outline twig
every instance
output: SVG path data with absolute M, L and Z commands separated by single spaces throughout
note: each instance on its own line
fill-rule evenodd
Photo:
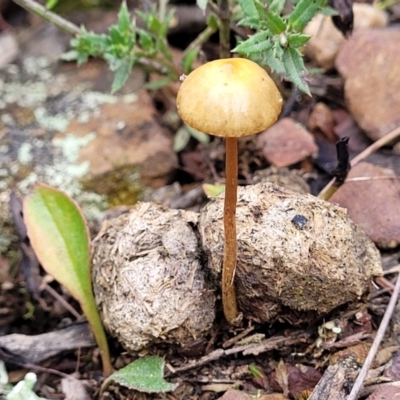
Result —
M 189 45 L 185 50 L 182 58 L 184 59 L 184 58 L 188 53 L 190 51 L 194 49 L 200 49 L 200 48 L 217 30 L 215 27 L 211 26 L 207 26 Z
M 75 36 L 81 34 L 81 29 L 76 25 L 49 10 L 40 4 L 33 0 L 14 0 L 14 2 L 20 6 L 28 11 L 33 13 L 57 26 L 58 28 L 67 33 Z
M 227 58 L 231 57 L 230 38 L 230 19 L 231 17 L 229 4 L 229 0 L 218 0 L 219 14 L 219 42 L 220 48 L 219 52 L 220 58 Z
M 213 12 L 218 18 L 220 15 L 220 11 L 218 7 L 212 0 L 208 0 L 207 5 L 211 12 Z
M 349 395 L 346 400 L 356 400 L 362 388 L 364 380 L 366 376 L 371 364 L 375 357 L 388 325 L 392 315 L 397 302 L 400 291 L 400 276 L 398 276 L 396 284 L 389 303 L 386 309 L 385 313 L 375 337 L 367 357 L 359 373 L 352 389 Z
M 59 293 L 46 283 L 44 283 L 43 288 L 44 289 L 52 296 L 68 311 L 78 320 L 82 320 L 83 317 L 62 297 Z
M 351 160 L 351 167 L 353 167 L 361 161 L 372 154 L 385 145 L 391 142 L 396 139 L 400 136 L 400 126 L 399 126 L 375 142 L 371 144 L 368 148 L 363 151 Z M 317 197 L 324 200 L 328 200 L 333 194 L 337 188 L 333 188 L 337 180 L 334 178 L 324 187 Z

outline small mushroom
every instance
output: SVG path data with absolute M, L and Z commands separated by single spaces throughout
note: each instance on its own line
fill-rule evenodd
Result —
M 224 137 L 226 141 L 226 184 L 224 206 L 224 236 L 225 240 L 222 279 L 222 298 L 225 317 L 229 323 L 234 323 L 238 314 L 234 283 L 237 253 L 236 244 L 236 222 L 235 218 L 237 197 L 237 178 L 238 172 L 237 149 L 237 138 L 254 134 L 266 129 L 276 121 L 280 113 L 282 105 L 282 99 L 276 86 L 265 70 L 255 63 L 245 59 L 235 58 L 212 61 L 201 66 L 188 75 L 184 80 L 179 90 L 177 98 L 177 109 L 180 116 L 185 123 L 198 130 L 209 134 Z

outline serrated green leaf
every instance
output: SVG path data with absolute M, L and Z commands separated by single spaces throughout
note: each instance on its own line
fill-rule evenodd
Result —
M 249 17 L 254 17 L 258 15 L 256 6 L 255 5 L 255 1 L 253 0 L 238 0 L 238 2 L 245 15 Z
M 296 5 L 294 9 L 288 17 L 288 21 L 290 25 L 294 30 L 298 32 L 302 32 L 308 22 L 312 19 L 316 12 L 323 4 L 324 0 L 300 0 Z
M 198 48 L 194 48 L 194 49 L 189 50 L 184 56 L 182 60 L 182 65 L 184 73 L 187 74 L 191 72 L 193 68 L 192 67 L 194 61 L 196 60 L 199 50 Z
M 163 27 L 161 21 L 154 15 L 150 15 L 147 22 L 148 24 L 148 29 L 153 32 L 160 35 L 162 34 L 162 29 Z
M 125 40 L 124 41 L 124 37 L 121 33 L 117 26 L 111 26 L 109 29 L 109 33 L 111 40 L 112 44 L 115 45 L 123 44 Z
M 246 17 L 238 21 L 237 25 L 248 27 L 252 29 L 258 29 L 260 26 L 260 21 L 258 17 Z
M 298 89 L 309 95 L 311 95 L 307 84 L 305 79 L 306 73 L 304 64 L 303 59 L 299 51 L 291 47 L 288 47 L 284 50 L 282 59 L 286 74 L 287 78 L 293 82 Z
M 285 69 L 283 64 L 282 61 L 275 56 L 273 49 L 269 49 L 262 54 L 262 57 L 263 63 L 268 65 L 271 69 L 273 71 L 279 74 L 283 74 L 285 73 Z
M 121 89 L 128 79 L 134 64 L 135 58 L 131 57 L 127 58 L 125 58 L 121 60 L 118 66 L 114 71 L 114 78 L 113 80 L 111 92 L 114 93 L 119 90 Z
M 188 144 L 190 139 L 190 135 L 188 131 L 186 126 L 181 126 L 183 127 L 179 128 L 174 137 L 173 146 L 174 153 L 175 152 L 179 152 L 183 150 L 187 145 Z
M 131 24 L 131 19 L 130 14 L 125 1 L 123 1 L 121 5 L 121 7 L 118 14 L 118 20 L 117 25 L 120 32 L 123 33 L 130 30 Z
M 139 41 L 142 48 L 144 50 L 147 52 L 151 52 L 156 49 L 154 49 L 154 45 L 152 37 L 147 31 L 141 29 L 137 31 L 139 37 Z
M 178 385 L 170 383 L 164 380 L 163 376 L 164 362 L 162 358 L 155 356 L 149 356 L 147 357 L 141 358 L 112 374 L 109 378 L 104 381 L 102 390 L 112 382 L 115 382 L 121 385 L 141 392 L 150 393 L 156 393 L 174 391 Z
M 261 31 L 253 35 L 248 39 L 246 41 L 242 42 L 234 49 L 232 51 L 248 55 L 254 53 L 259 53 L 267 50 L 272 47 L 272 43 L 269 39 L 270 33 L 265 31 Z
M 255 5 L 260 17 L 260 19 L 265 26 L 274 34 L 280 34 L 286 30 L 286 24 L 284 20 L 276 13 L 264 8 L 261 4 L 256 2 Z
M 199 8 L 203 11 L 205 11 L 207 7 L 207 0 L 196 0 L 196 3 Z
M 311 36 L 298 33 L 293 33 L 295 34 L 288 34 L 287 37 L 286 35 L 287 41 L 291 47 L 296 48 L 301 47 L 307 43 Z
M 203 144 L 209 144 L 210 140 L 210 136 L 207 134 L 203 132 L 197 130 L 187 125 L 186 126 L 187 130 L 191 136 L 197 140 L 199 142 Z
M 70 50 L 70 51 L 63 53 L 60 58 L 63 60 L 68 61 L 78 60 L 79 56 L 79 53 L 75 50 Z
M 278 13 L 276 14 L 281 15 L 286 2 L 286 0 L 272 0 L 271 4 L 269 5 L 269 9 L 273 12 Z

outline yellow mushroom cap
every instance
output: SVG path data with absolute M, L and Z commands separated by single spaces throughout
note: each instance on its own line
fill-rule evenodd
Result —
M 259 132 L 269 127 L 278 119 L 282 106 L 282 99 L 276 86 L 265 70 L 256 63 L 246 59 L 238 58 L 216 60 L 206 63 L 193 71 L 185 78 L 178 92 L 177 101 L 177 112 L 185 123 L 198 130 L 213 135 L 225 137 L 238 137 L 251 135 Z

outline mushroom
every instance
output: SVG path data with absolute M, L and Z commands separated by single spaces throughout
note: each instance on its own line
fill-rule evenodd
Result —
M 226 184 L 224 206 L 224 258 L 222 272 L 222 299 L 225 318 L 231 324 L 236 324 L 238 315 L 234 282 L 237 249 L 236 238 L 236 223 L 237 181 L 238 169 L 237 138 L 254 134 L 266 129 L 276 121 L 282 108 L 282 99 L 276 86 L 265 70 L 255 63 L 249 60 L 240 58 L 229 58 L 209 62 L 192 71 L 183 81 L 177 94 L 177 111 L 183 121 L 188 125 L 200 131 L 226 138 Z

